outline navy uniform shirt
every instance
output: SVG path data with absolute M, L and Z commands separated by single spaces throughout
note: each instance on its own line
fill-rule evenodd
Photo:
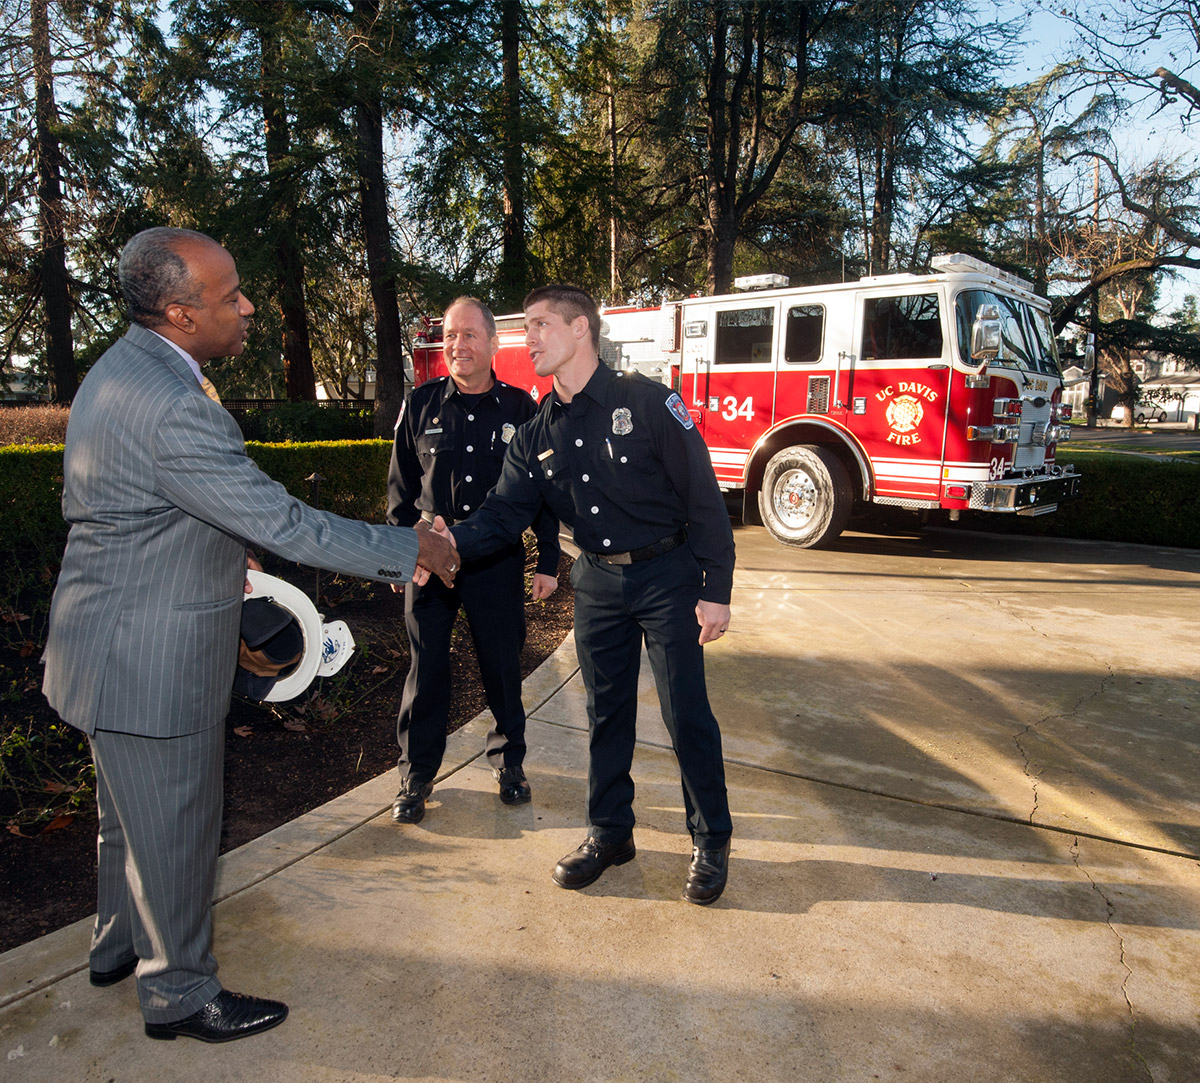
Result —
M 538 412 L 534 400 L 523 390 L 495 380 L 490 390 L 480 395 L 463 395 L 449 376 L 435 378 L 410 391 L 397 422 L 389 471 L 387 521 L 393 525 L 413 526 L 425 512 L 429 518 L 441 514 L 450 524 L 465 517 L 481 505 L 501 474 L 506 449 L 520 427 Z M 532 524 L 538 545 L 537 572 L 556 577 L 560 552 L 557 519 L 543 508 L 524 525 Z
M 585 387 L 566 404 L 553 392 L 509 445 L 500 479 L 481 509 L 452 531 L 463 557 L 480 556 L 519 534 L 543 500 L 561 521 L 573 527 L 576 545 L 594 554 L 622 553 L 649 545 L 686 528 L 689 544 L 706 577 L 700 598 L 727 605 L 731 596 L 734 554 L 732 529 L 706 446 L 681 400 L 670 388 L 636 374 L 615 373 L 601 363 Z

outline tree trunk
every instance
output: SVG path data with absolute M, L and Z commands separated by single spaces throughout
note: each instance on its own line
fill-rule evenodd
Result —
M 872 213 L 871 233 L 872 237 L 872 273 L 878 274 L 886 272 L 892 264 L 891 240 L 892 224 L 895 208 L 895 176 L 893 159 L 895 139 L 893 119 L 889 117 L 885 123 L 875 150 L 875 192 Z
M 731 96 L 728 86 L 730 11 L 717 4 L 712 13 L 710 68 L 707 74 L 707 157 L 706 286 L 710 294 L 727 294 L 731 289 L 733 261 L 739 225 L 735 207 L 740 141 L 740 98 L 736 86 Z
M 500 0 L 500 23 L 502 54 L 503 115 L 501 135 L 503 176 L 504 180 L 503 205 L 502 253 L 498 275 L 496 302 L 505 310 L 518 308 L 528 288 L 528 256 L 525 228 L 524 165 L 520 62 L 519 53 L 521 10 L 521 0 Z
M 618 180 L 619 158 L 619 144 L 618 140 L 615 78 L 611 69 L 608 74 L 606 94 L 608 113 L 609 165 L 610 173 L 609 178 L 610 190 L 608 199 L 609 209 L 609 304 L 618 304 L 620 279 L 619 280 L 618 244 L 619 232 L 616 205 L 616 192 Z M 610 35 L 613 27 L 613 20 L 610 14 L 608 22 Z
M 41 291 L 45 314 L 46 360 L 53 402 L 71 402 L 78 387 L 71 331 L 71 300 L 67 270 L 61 173 L 61 150 L 56 131 L 58 123 L 53 84 L 53 67 L 50 46 L 47 0 L 31 0 L 31 37 L 35 83 L 35 109 L 37 144 Z
M 1049 247 L 1046 236 L 1046 157 L 1045 142 L 1040 118 L 1034 115 L 1032 120 L 1036 133 L 1037 156 L 1035 163 L 1035 218 L 1034 257 L 1034 288 L 1036 293 L 1044 297 L 1048 295 L 1048 261 L 1047 254 Z
M 706 235 L 706 244 L 708 271 L 706 283 L 708 292 L 717 295 L 729 293 L 732 288 L 734 254 L 739 231 L 739 226 L 734 216 L 730 213 L 719 218 Z
M 356 152 L 361 204 L 361 214 L 376 332 L 376 397 L 374 415 L 374 433 L 382 438 L 392 434 L 404 396 L 403 340 L 391 247 L 386 184 L 383 166 L 383 128 L 381 99 L 369 74 L 362 71 L 360 62 L 356 106 Z M 365 41 L 369 40 L 379 9 L 379 0 L 354 0 L 354 16 L 358 32 Z
M 270 212 L 276 237 L 275 246 L 279 300 L 283 333 L 282 349 L 284 362 L 286 395 L 289 401 L 316 401 L 316 389 L 305 297 L 303 256 L 293 230 L 296 208 L 295 187 L 286 174 L 290 163 L 290 132 L 285 109 L 276 92 L 281 64 L 279 40 L 274 26 L 265 26 L 261 32 L 261 73 L 260 92 L 264 121 Z
M 748 214 L 768 190 L 786 154 L 790 152 L 801 118 L 801 101 L 807 77 L 808 8 L 799 4 L 787 41 L 769 35 L 763 7 L 714 4 L 707 8 L 709 52 L 705 86 L 706 142 L 704 163 L 707 205 L 706 235 L 707 285 L 711 292 L 724 293 L 731 289 L 736 244 Z M 795 64 L 794 81 L 779 73 L 766 77 L 765 56 L 774 48 Z M 785 108 L 767 101 L 773 93 Z

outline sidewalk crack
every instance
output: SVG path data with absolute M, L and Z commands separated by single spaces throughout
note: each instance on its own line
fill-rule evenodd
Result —
M 1077 715 L 1084 703 L 1103 695 L 1114 676 L 1111 666 L 1106 666 L 1107 673 L 1101 679 L 1097 688 L 1090 692 L 1080 695 L 1069 710 L 1045 716 L 1027 725 L 1011 737 L 1023 760 L 1023 772 L 1029 781 L 1033 798 L 1031 810 L 1027 822 L 1035 825 L 1039 804 L 1039 790 L 1040 766 L 1036 765 L 1030 753 L 1023 743 L 1023 738 L 1035 733 L 1044 724 L 1054 719 L 1068 719 Z
M 1038 774 L 1031 770 L 1031 757 L 1028 751 L 1022 743 L 1022 738 L 1034 731 L 1046 719 L 1042 719 L 1037 722 L 1029 724 L 1021 731 L 1014 735 L 1012 739 L 1023 759 L 1023 771 L 1029 782 L 1032 794 L 1032 805 L 1028 820 L 1030 824 L 1035 823 L 1039 803 L 1038 780 Z
M 1105 923 L 1117 944 L 1119 964 L 1124 973 L 1121 983 L 1120 989 L 1129 1019 L 1128 1036 L 1128 1048 L 1131 1059 L 1144 1070 L 1146 1078 L 1153 1083 L 1154 1074 L 1142 1053 L 1138 1044 L 1136 1012 L 1129 995 L 1128 984 L 1134 974 L 1126 959 L 1124 939 L 1113 923 L 1115 907 L 1112 901 L 1086 868 L 1080 863 L 1079 838 L 1074 837 L 1070 849 L 1073 864 L 1087 879 L 1093 891 L 1098 894 L 1105 906 Z

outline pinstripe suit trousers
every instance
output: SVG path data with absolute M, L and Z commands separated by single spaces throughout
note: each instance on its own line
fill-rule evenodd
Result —
M 98 910 L 90 957 L 92 970 L 111 970 L 138 956 L 137 985 L 144 1018 L 153 1024 L 180 1020 L 200 1009 L 221 991 L 211 947 L 211 900 L 214 893 L 223 799 L 224 724 L 219 724 L 186 736 L 155 738 L 98 729 L 90 738 L 96 770 L 99 819 L 98 850 Z

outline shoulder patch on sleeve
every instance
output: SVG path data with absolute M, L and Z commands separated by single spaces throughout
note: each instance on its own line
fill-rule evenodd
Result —
M 685 429 L 690 429 L 694 428 L 694 422 L 681 398 L 678 394 L 673 392 L 667 399 L 665 404 L 670 412 Z

